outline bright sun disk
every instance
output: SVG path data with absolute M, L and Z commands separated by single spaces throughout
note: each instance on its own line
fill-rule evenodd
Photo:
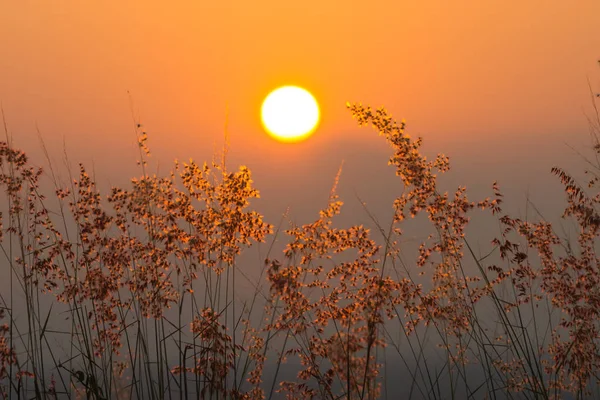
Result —
M 266 131 L 273 137 L 278 140 L 286 142 L 297 142 L 305 139 L 314 132 L 318 124 L 320 116 L 319 106 L 317 102 L 310 92 L 302 88 L 295 86 L 283 86 L 273 91 L 267 96 L 263 102 L 261 110 L 261 119 Z

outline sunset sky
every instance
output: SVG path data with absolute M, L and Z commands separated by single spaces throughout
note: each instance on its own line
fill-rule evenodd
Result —
M 222 146 L 224 127 L 227 119 L 231 145 L 229 159 L 231 169 L 242 163 L 249 166 L 263 198 L 255 205 L 275 224 L 288 205 L 298 222 L 308 222 L 325 203 L 338 166 L 345 162 L 339 191 L 354 224 L 367 221 L 356 199 L 357 195 L 382 217 L 391 215 L 391 200 L 401 191 L 400 182 L 386 164 L 390 149 L 372 129 L 358 128 L 345 106 L 347 101 L 385 107 L 399 120 L 406 119 L 411 136 L 423 136 L 427 155 L 442 152 L 450 156 L 453 168 L 444 182 L 448 191 L 465 184 L 476 198 L 490 194 L 489 187 L 494 179 L 513 196 L 515 210 L 522 206 L 527 190 L 537 202 L 562 198 L 560 186 L 548 169 L 556 164 L 575 169 L 583 164 L 567 144 L 584 151 L 589 142 L 587 115 L 593 110 L 587 80 L 600 91 L 600 4 L 599 0 L 455 1 L 234 1 L 20 1 L 0 0 L 0 99 L 14 144 L 27 151 L 39 166 L 44 163 L 36 131 L 37 127 L 56 162 L 61 163 L 63 140 L 71 161 L 94 165 L 100 185 L 126 185 L 129 178 L 141 174 L 135 165 L 136 151 L 129 91 L 135 114 L 148 132 L 154 171 L 168 172 L 174 159 L 206 161 Z M 300 85 L 313 93 L 321 105 L 322 121 L 314 136 L 299 144 L 277 143 L 263 131 L 260 121 L 260 103 L 273 88 L 288 84 Z

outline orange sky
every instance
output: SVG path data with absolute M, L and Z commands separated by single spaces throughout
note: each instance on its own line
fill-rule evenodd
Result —
M 357 194 L 375 208 L 387 210 L 401 186 L 387 166 L 388 148 L 373 131 L 357 128 L 344 106 L 347 100 L 385 106 L 399 119 L 406 118 L 411 136 L 423 135 L 427 151 L 450 154 L 454 169 L 447 181 L 450 189 L 460 183 L 481 190 L 495 179 L 522 194 L 528 187 L 544 196 L 559 187 L 548 173 L 550 165 L 575 162 L 564 143 L 580 147 L 587 143 L 585 111 L 591 111 L 587 79 L 600 88 L 600 4 L 599 0 L 453 1 L 251 1 L 96 1 L 17 1 L 0 2 L 0 97 L 14 142 L 42 163 L 36 132 L 36 123 L 56 159 L 60 160 L 63 138 L 72 161 L 93 162 L 103 181 L 121 185 L 136 172 L 134 138 L 127 91 L 131 92 L 135 109 L 149 133 L 153 157 L 166 172 L 174 158 L 206 160 L 222 142 L 223 127 L 228 106 L 232 164 L 249 164 L 270 218 L 278 216 L 289 204 L 296 215 L 314 214 L 326 199 L 339 162 L 346 161 L 340 190 L 350 204 Z M 259 119 L 260 102 L 271 89 L 282 84 L 298 84 L 313 92 L 322 105 L 322 124 L 313 138 L 298 145 L 276 143 L 262 131 Z

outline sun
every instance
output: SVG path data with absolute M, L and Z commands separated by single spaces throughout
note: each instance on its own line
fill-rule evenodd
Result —
M 280 141 L 287 142 L 297 142 L 308 138 L 315 130 L 319 122 L 320 116 L 320 110 L 317 102 L 311 93 L 301 87 L 293 86 L 283 86 L 272 91 L 265 99 L 262 104 L 261 111 L 261 117 L 264 128 L 271 136 Z

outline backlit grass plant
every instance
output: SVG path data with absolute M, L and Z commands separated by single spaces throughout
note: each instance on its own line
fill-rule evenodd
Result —
M 404 188 L 393 204 L 394 218 L 386 228 L 372 220 L 383 241 L 365 226 L 335 227 L 334 220 L 343 206 L 336 193 L 338 173 L 328 203 L 313 223 L 286 229 L 286 246 L 282 254 L 267 254 L 260 278 L 247 276 L 240 264 L 242 252 L 257 243 L 275 240 L 274 228 L 249 206 L 259 196 L 246 166 L 230 173 L 224 160 L 212 164 L 178 163 L 167 177 L 147 174 L 147 136 L 137 124 L 141 177 L 132 179 L 129 188 L 115 188 L 103 196 L 84 166 L 64 185 L 48 167 L 48 175 L 30 165 L 25 154 L 5 142 L 0 142 L 0 181 L 4 194 L 0 230 L 3 284 L 0 299 L 0 393 L 3 398 L 170 399 L 194 398 L 235 399 L 291 398 L 356 399 L 397 398 L 401 395 L 410 398 L 552 399 L 598 397 L 600 276 L 595 248 L 600 227 L 597 190 L 599 165 L 588 171 L 592 179 L 586 189 L 560 167 L 552 170 L 564 185 L 568 204 L 564 215 L 577 225 L 577 241 L 561 240 L 549 222 L 521 220 L 503 213 L 501 189 L 494 182 L 491 198 L 471 202 L 464 186 L 450 193 L 441 190 L 437 176 L 450 169 L 449 159 L 442 154 L 430 161 L 420 152 L 421 139 L 412 139 L 384 109 L 375 110 L 358 104 L 347 105 L 359 125 L 372 125 L 390 145 L 393 154 L 389 160 Z M 493 257 L 477 257 L 465 233 L 474 210 L 481 209 L 493 216 L 501 228 L 487 250 Z M 405 220 L 418 217 L 429 224 L 432 234 L 407 259 L 401 245 Z M 49 199 L 41 191 L 43 176 L 49 177 L 56 190 Z M 240 279 L 255 286 L 248 300 L 239 295 Z

